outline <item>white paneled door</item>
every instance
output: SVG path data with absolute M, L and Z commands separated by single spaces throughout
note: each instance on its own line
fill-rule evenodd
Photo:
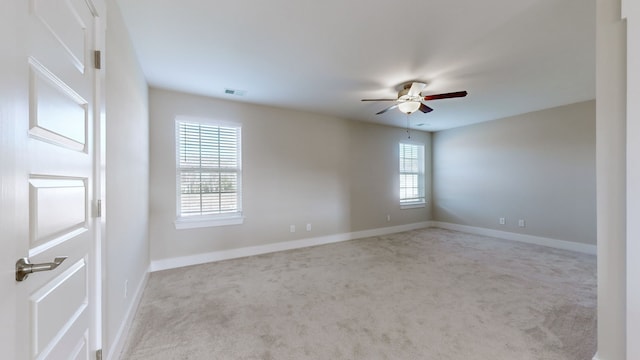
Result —
M 3 352 L 2 359 L 95 359 L 99 325 L 99 312 L 96 308 L 98 235 L 95 218 L 98 214 L 96 195 L 96 119 L 100 77 L 95 62 L 96 39 L 100 37 L 99 12 L 103 9 L 101 1 L 83 0 L 5 0 L 3 6 L 3 25 L 12 36 L 2 37 L 3 66 L 2 75 L 7 75 L 1 93 L 10 95 L 2 100 L 3 132 L 0 137 L 4 154 L 2 165 L 3 213 L 1 250 L 12 252 L 12 264 L 2 264 L 4 270 L 15 269 L 17 259 L 26 258 L 24 273 L 34 271 L 21 281 L 6 270 L 0 283 L 3 299 L 14 299 L 13 316 L 8 315 L 8 309 L 2 309 L 2 319 L 10 319 L 1 334 L 9 353 Z

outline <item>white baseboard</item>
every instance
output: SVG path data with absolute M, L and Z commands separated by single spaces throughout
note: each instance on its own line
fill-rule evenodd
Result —
M 367 230 L 296 240 L 249 247 L 218 251 L 200 254 L 151 261 L 150 270 L 152 272 L 200 264 L 237 258 L 295 249 L 346 241 L 361 238 L 385 235 L 399 232 L 431 227 L 431 221 L 422 222 Z
M 598 246 L 567 241 L 529 235 L 515 233 L 491 229 L 469 226 L 450 223 L 433 221 L 431 226 L 446 229 L 486 236 L 515 241 L 533 244 L 583 253 L 592 255 L 596 255 Z
M 436 221 L 426 221 L 417 223 L 352 232 L 269 244 L 225 250 L 179 257 L 155 260 L 150 263 L 150 272 L 158 271 L 219 261 L 257 255 L 333 243 L 368 237 L 378 236 L 429 227 L 435 227 L 510 240 L 596 255 L 596 246 L 548 238 L 489 229 Z
M 138 308 L 148 281 L 150 271 L 145 272 L 143 279 L 135 290 L 133 301 L 131 303 L 119 328 L 107 353 L 103 355 L 103 359 L 110 360 L 119 360 L 127 339 L 130 328 Z
M 596 353 L 592 359 L 593 360 L 602 360 L 598 357 L 598 353 Z

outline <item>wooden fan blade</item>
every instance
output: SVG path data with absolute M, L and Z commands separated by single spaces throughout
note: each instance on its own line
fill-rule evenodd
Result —
M 375 114 L 378 115 L 382 114 L 390 110 L 394 109 L 398 107 L 398 104 L 394 104 L 396 105 L 393 105 L 382 110 Z
M 363 99 L 360 101 L 397 101 L 397 99 Z
M 418 110 L 424 113 L 428 113 L 430 112 L 434 110 L 428 106 L 421 104 Z
M 424 97 L 424 100 L 428 101 L 429 100 L 434 100 L 452 98 L 463 97 L 467 96 L 467 91 L 459 91 L 457 92 L 446 93 L 440 94 L 428 95 Z

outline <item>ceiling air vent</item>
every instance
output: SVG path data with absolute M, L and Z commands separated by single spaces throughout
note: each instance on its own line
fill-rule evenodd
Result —
M 224 93 L 227 95 L 243 96 L 247 93 L 246 92 L 245 90 L 241 90 L 225 88 Z

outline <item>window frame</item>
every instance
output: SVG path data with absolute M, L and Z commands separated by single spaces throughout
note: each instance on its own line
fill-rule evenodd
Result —
M 426 196 L 425 161 L 425 144 L 419 142 L 403 140 L 398 143 L 398 168 L 398 197 L 401 209 L 423 208 L 426 207 Z M 416 174 L 418 184 L 417 188 L 418 192 L 418 199 L 413 201 L 403 201 L 402 194 L 402 176 L 407 174 Z M 417 161 L 418 171 L 414 172 L 402 171 L 402 160 L 404 159 L 402 149 L 403 145 L 416 146 L 418 147 Z
M 176 220 L 174 222 L 176 229 L 186 229 L 206 227 L 211 227 L 242 224 L 244 220 L 242 205 L 242 125 L 241 123 L 204 118 L 184 116 L 176 116 L 175 121 L 174 140 L 175 155 L 176 189 L 175 193 L 176 199 Z M 181 212 L 181 180 L 180 153 L 180 123 L 196 123 L 202 125 L 217 127 L 237 128 L 237 168 L 233 170 L 237 175 L 237 211 L 226 213 L 199 215 L 183 215 Z

